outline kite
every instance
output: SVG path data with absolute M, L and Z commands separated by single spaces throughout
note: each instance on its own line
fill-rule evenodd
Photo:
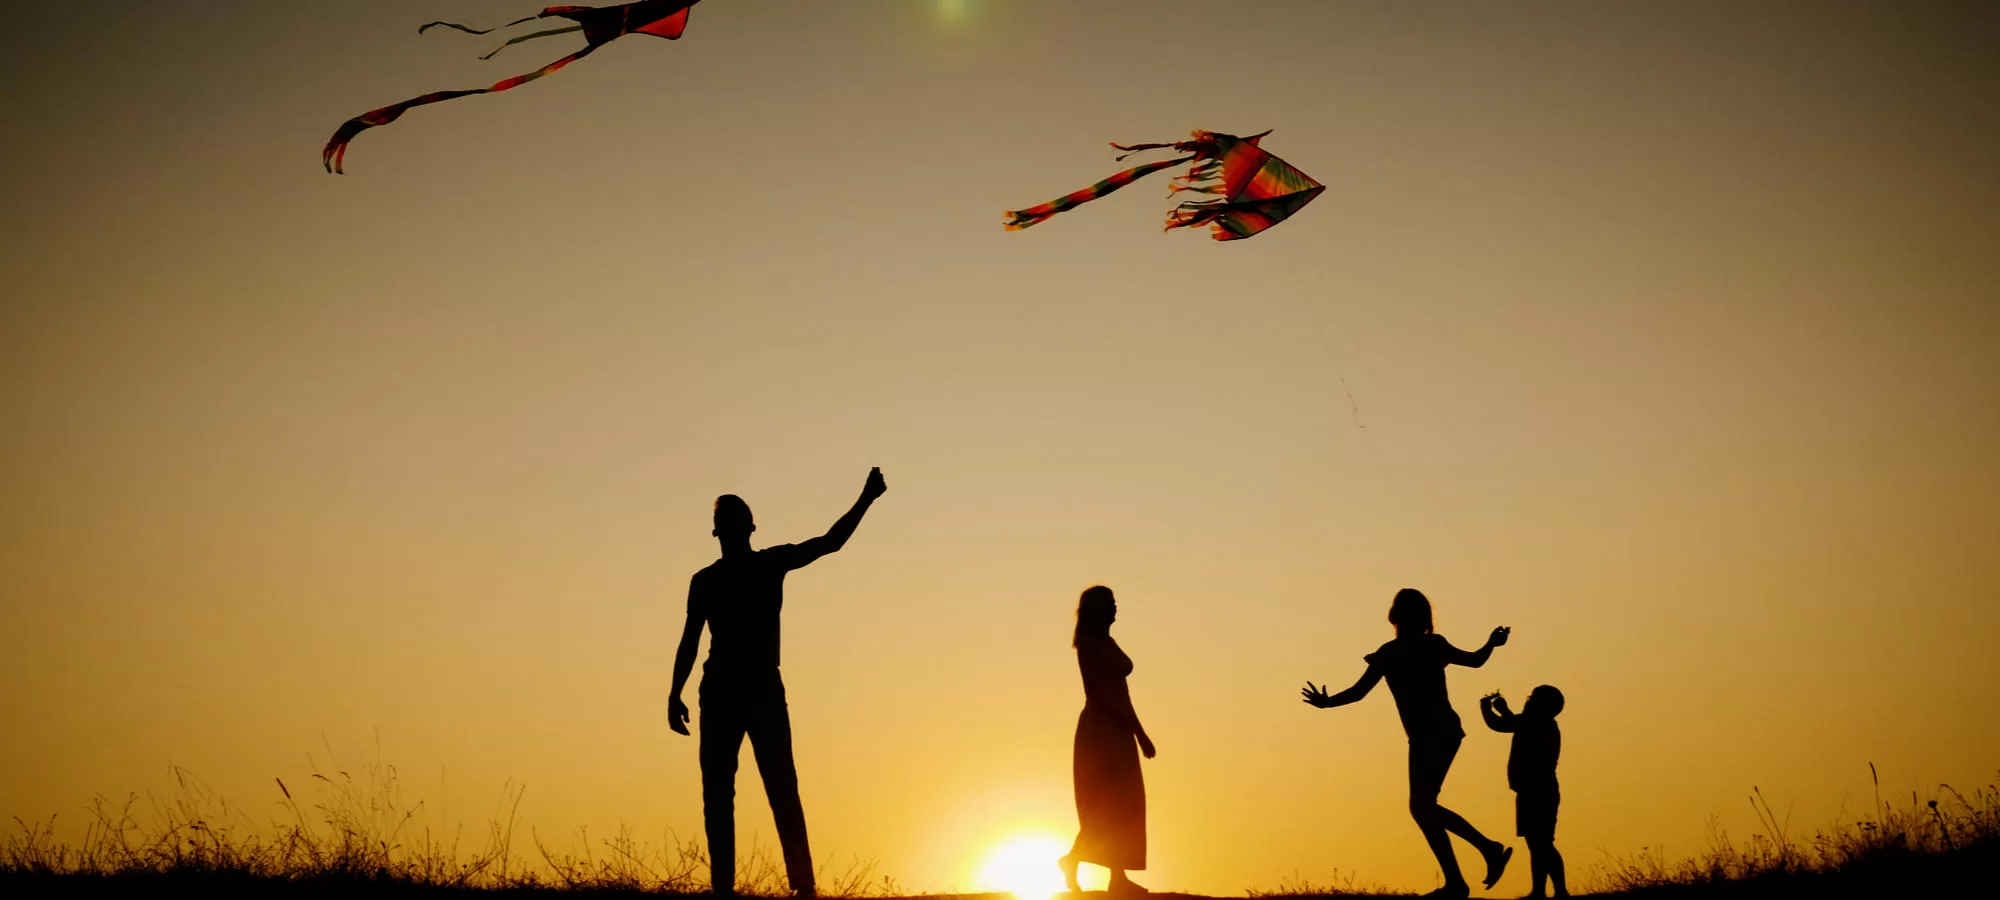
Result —
M 1258 145 L 1270 130 L 1247 138 L 1196 129 L 1192 141 L 1110 146 L 1124 153 L 1117 160 L 1147 150 L 1170 149 L 1191 155 L 1129 168 L 1081 190 L 1031 208 L 1005 213 L 1005 229 L 1018 231 L 1117 190 L 1151 173 L 1193 162 L 1194 166 L 1170 184 L 1169 191 L 1220 195 L 1213 199 L 1184 201 L 1168 213 L 1166 229 L 1211 224 L 1214 239 L 1223 241 L 1249 238 L 1285 220 L 1325 190 L 1323 185 Z
M 687 27 L 690 8 L 700 0 L 641 0 L 620 5 L 601 7 L 566 5 L 552 6 L 502 27 L 509 27 L 545 18 L 560 17 L 578 23 L 572 26 L 551 29 L 510 39 L 483 58 L 488 58 L 510 45 L 537 38 L 582 31 L 587 46 L 537 70 L 500 81 L 487 88 L 435 92 L 367 112 L 342 124 L 323 150 L 323 161 L 329 173 L 340 174 L 347 146 L 362 130 L 390 123 L 412 108 L 471 95 L 506 91 L 556 71 L 584 57 L 610 41 L 628 34 L 641 34 L 677 40 Z M 473 34 L 485 34 L 497 29 L 477 29 L 450 22 L 430 22 L 418 28 L 419 34 L 437 25 Z

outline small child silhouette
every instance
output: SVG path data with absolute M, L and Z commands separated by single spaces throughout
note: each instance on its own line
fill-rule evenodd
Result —
M 1535 687 L 1519 715 L 1514 714 L 1497 691 L 1481 699 L 1482 718 L 1493 731 L 1513 734 L 1507 771 L 1510 788 L 1517 793 L 1517 832 L 1529 846 L 1533 888 L 1530 897 L 1544 897 L 1545 882 L 1553 882 L 1553 897 L 1568 897 L 1563 860 L 1553 843 L 1560 793 L 1555 770 L 1561 750 L 1561 732 L 1554 719 L 1565 707 L 1562 693 L 1551 685 Z

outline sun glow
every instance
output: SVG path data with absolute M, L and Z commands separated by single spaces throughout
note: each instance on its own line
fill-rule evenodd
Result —
M 1019 900 L 1046 900 L 1066 888 L 1056 860 L 1069 850 L 1067 841 L 1044 834 L 1016 835 L 995 846 L 985 857 L 975 877 L 977 889 L 985 891 L 1004 891 L 1012 893 Z

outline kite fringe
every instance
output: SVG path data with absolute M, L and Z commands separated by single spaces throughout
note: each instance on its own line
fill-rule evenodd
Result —
M 1229 202 L 1223 198 L 1214 200 L 1186 201 L 1169 211 L 1163 232 L 1177 228 L 1192 227 L 1218 219 L 1226 210 Z
M 1191 167 L 1187 173 L 1172 180 L 1169 185 L 1170 194 L 1189 192 L 1209 194 L 1220 194 L 1224 191 L 1223 168 L 1221 161 L 1216 159 L 1206 159 Z

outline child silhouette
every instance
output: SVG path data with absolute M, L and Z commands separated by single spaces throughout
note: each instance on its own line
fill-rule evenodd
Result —
M 1563 860 L 1553 843 L 1560 794 L 1556 771 L 1561 748 L 1561 734 L 1555 719 L 1564 707 L 1564 695 L 1554 686 L 1544 685 L 1534 688 L 1520 714 L 1511 712 L 1506 701 L 1497 691 L 1481 699 L 1482 718 L 1493 731 L 1513 734 L 1507 771 L 1510 788 L 1517 793 L 1517 833 L 1528 844 L 1533 882 L 1531 897 L 1544 897 L 1545 882 L 1553 882 L 1553 897 L 1568 897 Z
M 1488 838 L 1457 813 L 1438 803 L 1441 789 L 1464 736 L 1460 718 L 1450 705 L 1445 674 L 1447 666 L 1483 667 L 1495 648 L 1505 645 L 1511 631 L 1505 626 L 1494 629 L 1485 645 L 1475 651 L 1462 651 L 1434 632 L 1432 609 L 1427 597 L 1416 589 L 1404 588 L 1393 598 L 1388 617 L 1397 637 L 1364 658 L 1369 666 L 1354 685 L 1336 694 L 1308 681 L 1303 693 L 1306 704 L 1327 710 L 1363 699 L 1377 683 L 1387 680 L 1408 739 L 1409 810 L 1442 870 L 1444 885 L 1425 896 L 1461 900 L 1470 896 L 1470 888 L 1452 850 L 1450 835 L 1457 835 L 1478 849 L 1487 867 L 1483 885 L 1489 889 L 1499 881 L 1513 850 Z

